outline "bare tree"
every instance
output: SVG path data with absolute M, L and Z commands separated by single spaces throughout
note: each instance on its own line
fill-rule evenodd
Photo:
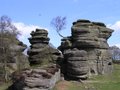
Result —
M 110 48 L 112 55 L 113 60 L 120 60 L 120 48 L 116 46 L 114 46 L 110 47 Z
M 19 33 L 19 32 L 16 27 L 12 24 L 11 19 L 7 16 L 1 16 L 0 19 L 0 54 L 1 54 L 0 58 L 0 62 L 4 64 L 4 68 L 3 66 L 4 70 L 4 78 L 7 82 L 8 77 L 7 70 L 7 63 L 10 59 L 10 55 L 11 57 L 10 52 L 10 47 L 9 49 L 10 45 L 10 44 L 14 43 L 16 42 L 14 42 L 16 38 Z
M 51 24 L 55 29 L 59 35 L 59 36 L 63 37 L 65 37 L 61 35 L 60 32 L 62 30 L 66 28 L 66 17 L 56 16 L 58 17 L 56 17 L 51 20 Z
M 13 36 L 15 39 L 19 34 L 20 36 L 20 33 L 17 29 L 13 24 L 11 20 L 11 18 L 8 18 L 10 17 L 3 15 L 5 16 L 1 16 L 0 19 L 0 34 L 5 37 L 9 37 L 10 40 L 10 36 L 13 40 Z

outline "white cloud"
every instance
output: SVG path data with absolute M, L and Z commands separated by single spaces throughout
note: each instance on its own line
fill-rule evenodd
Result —
M 111 44 L 110 47 L 112 46 L 116 46 L 120 48 L 120 43 L 116 44 Z
M 120 48 L 120 40 L 119 42 L 120 38 L 119 36 L 120 32 L 120 21 L 117 21 L 113 24 L 108 24 L 107 27 L 113 29 L 114 31 L 111 38 L 110 38 L 109 42 L 111 43 L 110 46 L 114 46 L 114 45 Z
M 120 21 L 118 21 L 113 24 L 106 25 L 108 26 L 108 27 L 115 30 L 116 31 L 120 31 Z
M 24 42 L 23 43 L 27 44 L 28 46 L 29 44 L 28 38 L 30 37 L 30 35 L 31 31 L 35 31 L 36 28 L 43 29 L 42 27 L 34 25 L 28 25 L 21 22 L 15 22 L 14 24 L 20 32 L 21 34 L 19 37 L 20 40 Z M 49 29 L 43 28 L 47 30 Z
M 114 45 L 120 48 L 120 44 L 116 44 Z

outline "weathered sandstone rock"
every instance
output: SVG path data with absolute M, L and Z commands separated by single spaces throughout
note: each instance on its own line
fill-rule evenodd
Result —
M 61 56 L 61 55 L 60 51 L 54 48 L 49 45 L 49 40 L 51 40 L 47 37 L 48 33 L 47 30 L 41 29 L 36 29 L 36 31 L 32 31 L 31 34 L 31 36 L 33 37 L 29 38 L 29 40 L 31 44 L 29 51 L 28 49 L 29 60 L 31 65 L 39 64 L 40 65 L 45 64 L 56 63 L 56 60 L 60 58 Z
M 10 86 L 8 90 L 50 90 L 54 87 L 56 82 L 60 80 L 60 69 L 55 66 L 57 65 L 50 65 L 52 66 L 48 66 L 43 68 L 38 67 L 40 68 L 30 69 L 23 70 L 23 71 L 18 73 L 16 72 L 12 74 L 14 74 L 13 77 L 14 82 L 12 86 Z
M 107 42 L 107 41 L 111 35 L 113 31 L 114 30 L 110 30 L 112 29 L 107 28 L 105 24 L 100 22 L 92 22 L 88 20 L 79 20 L 75 22 L 74 22 L 72 27 L 71 28 L 71 33 L 72 35 L 67 38 L 63 39 L 62 40 L 61 46 L 58 48 L 63 52 L 64 58 L 64 59 L 62 63 L 62 69 L 64 69 L 66 68 L 68 69 L 64 70 L 63 70 L 63 74 L 64 72 L 66 76 L 68 71 L 69 73 L 70 71 L 69 76 L 71 76 L 74 74 L 79 75 L 79 77 L 81 72 L 81 79 L 83 71 L 87 71 L 84 73 L 86 76 L 94 74 L 96 75 L 101 74 L 107 74 L 112 72 L 112 58 L 109 50 L 109 46 Z M 87 51 L 86 52 L 86 54 L 84 54 L 84 57 L 81 57 L 77 55 L 81 55 L 81 50 Z M 75 51 L 74 50 L 75 47 L 79 53 L 78 53 Z M 74 52 L 74 56 L 73 57 L 73 52 Z M 74 77 L 76 77 L 77 76 L 72 76 Z M 88 66 L 89 70 L 87 68 Z M 66 57 L 67 54 L 67 59 Z M 69 54 L 68 52 L 69 50 Z M 78 57 L 75 57 L 76 56 Z M 84 58 L 85 57 L 87 58 Z

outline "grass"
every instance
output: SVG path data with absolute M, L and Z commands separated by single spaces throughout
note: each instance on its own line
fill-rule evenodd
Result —
M 70 81 L 66 81 L 68 84 L 65 89 L 56 88 L 59 87 L 59 83 L 56 85 L 54 90 L 120 90 L 120 64 L 114 64 L 114 69 L 112 74 L 106 75 L 100 75 L 91 77 L 89 80 L 85 81 L 84 80 L 84 84 L 79 83 L 81 82 Z M 60 86 L 63 87 L 64 87 L 64 83 L 63 85 Z M 62 84 L 62 81 L 61 82 Z
M 5 90 L 13 83 L 10 82 L 5 83 L 0 85 L 0 90 Z
M 114 70 L 112 74 L 103 76 L 97 76 L 93 79 L 99 82 L 93 83 L 90 84 L 94 84 L 93 85 L 96 89 L 97 90 L 120 90 L 120 64 L 114 64 Z
M 86 87 L 79 82 L 78 83 L 76 82 L 71 82 L 71 84 L 69 88 L 67 89 L 70 90 L 84 90 L 85 88 Z

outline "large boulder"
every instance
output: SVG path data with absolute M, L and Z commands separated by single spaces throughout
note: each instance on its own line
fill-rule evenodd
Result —
M 14 72 L 13 75 L 14 73 L 13 77 L 13 81 L 14 81 L 13 85 L 8 88 L 8 90 L 50 90 L 54 87 L 56 82 L 60 80 L 60 70 L 57 66 L 56 68 L 56 65 L 52 65 L 50 66 L 45 67 L 47 66 L 45 66 L 41 68 L 39 67 L 40 68 L 31 69 L 27 69 L 22 71 L 18 73 L 19 72 Z
M 107 28 L 105 24 L 100 22 L 92 22 L 88 20 L 85 20 L 81 19 L 83 20 L 78 20 L 75 22 L 73 22 L 73 26 L 71 28 L 71 36 L 68 37 L 64 39 L 62 39 L 61 46 L 60 44 L 59 48 L 62 52 L 64 56 L 64 59 L 61 65 L 63 70 L 62 70 L 65 75 L 67 75 L 69 71 L 69 77 L 70 75 L 74 77 L 77 77 L 73 75 L 75 74 L 79 76 L 83 74 L 83 73 L 85 74 L 89 73 L 89 75 L 107 74 L 112 72 L 112 58 L 109 50 L 109 46 L 107 42 L 107 41 L 112 34 L 113 30 L 108 28 Z M 82 49 L 88 53 L 84 54 L 84 57 L 78 56 L 83 54 L 80 53 L 81 51 Z M 74 48 L 77 48 L 76 52 L 75 50 L 74 52 Z M 87 57 L 86 59 L 85 61 L 85 57 Z M 89 70 L 87 68 L 88 66 Z M 66 69 L 66 70 L 63 69 L 67 68 Z M 77 53 L 78 51 L 79 53 Z M 81 71 L 82 70 L 84 71 Z

